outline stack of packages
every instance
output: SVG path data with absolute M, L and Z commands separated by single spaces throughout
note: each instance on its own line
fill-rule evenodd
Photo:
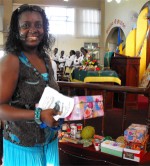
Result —
M 149 137 L 148 132 L 148 127 L 147 125 L 137 124 L 132 124 L 124 131 L 125 147 L 123 153 L 123 158 L 125 159 L 134 161 L 139 162 L 146 152 L 146 148 L 148 141 Z

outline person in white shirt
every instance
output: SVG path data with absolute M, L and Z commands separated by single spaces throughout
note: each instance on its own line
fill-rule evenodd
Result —
M 80 55 L 80 51 L 76 51 L 76 55 L 73 62 L 73 66 L 75 67 L 79 67 L 81 64 L 81 60 L 82 60 Z
M 63 69 L 65 65 L 66 57 L 64 53 L 65 53 L 64 50 L 62 50 L 60 55 L 58 59 L 59 65 L 59 69 Z
M 58 48 L 55 48 L 52 55 L 52 60 L 53 60 L 57 63 L 58 63 L 58 59 L 59 57 L 58 52 Z
M 76 51 L 72 50 L 71 49 L 70 54 L 68 57 L 66 57 L 65 67 L 71 67 L 73 63 L 75 56 L 75 52 Z

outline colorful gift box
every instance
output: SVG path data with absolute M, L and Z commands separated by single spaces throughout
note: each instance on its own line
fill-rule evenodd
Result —
M 124 147 L 123 155 L 123 159 L 132 160 L 130 161 L 140 162 L 145 153 L 145 151 L 143 150 L 136 150 L 125 148 Z
M 101 144 L 101 152 L 107 153 L 112 155 L 117 156 L 122 158 L 123 152 L 124 144 L 115 142 L 116 141 L 107 140 L 105 142 L 104 140 Z
M 103 96 L 101 95 L 95 95 L 93 96 L 76 96 L 72 97 L 74 98 L 74 107 L 71 113 L 68 117 L 65 118 L 66 121 L 77 120 L 87 119 L 99 117 L 104 116 L 103 98 Z
M 139 143 L 133 142 L 129 142 L 125 141 L 125 144 L 127 148 L 135 150 L 142 150 L 146 151 L 147 145 L 149 139 L 149 135 L 147 134 L 143 141 L 144 142 Z
M 137 124 L 131 124 L 124 132 L 124 137 L 127 142 L 129 142 L 142 143 L 148 132 L 148 127 L 147 125 Z

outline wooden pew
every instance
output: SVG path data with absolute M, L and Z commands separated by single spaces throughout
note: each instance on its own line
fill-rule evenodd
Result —
M 147 152 L 139 163 L 114 156 L 103 153 L 99 150 L 98 152 L 94 150 L 93 146 L 84 148 L 79 144 L 74 144 L 66 142 L 67 143 L 59 142 L 60 165 L 74 165 L 80 162 L 81 165 L 133 165 L 149 165 L 150 163 L 150 151 L 149 153 L 150 145 L 150 141 L 147 146 L 148 152 Z M 146 120 L 146 124 L 148 125 L 149 133 L 150 135 L 150 81 L 146 88 L 128 86 L 108 85 L 104 84 L 86 83 L 82 83 L 68 82 L 58 81 L 58 85 L 59 85 L 61 91 L 63 91 L 67 90 L 67 95 L 69 96 L 73 96 L 72 91 L 74 91 L 74 89 L 78 89 L 79 91 L 83 90 L 85 95 L 88 95 L 90 91 L 94 90 L 99 91 L 100 89 L 103 93 L 104 101 L 104 112 L 106 112 L 105 107 L 105 103 L 106 99 L 105 99 L 107 91 L 108 92 L 113 92 L 121 94 L 125 95 L 124 96 L 124 102 L 122 110 L 122 124 L 121 128 L 122 136 L 125 128 L 125 123 L 127 119 L 126 115 L 127 111 L 126 100 L 126 96 L 129 94 L 141 94 L 147 97 L 148 99 L 148 106 Z M 102 122 L 102 130 L 103 132 L 105 127 L 106 129 L 106 126 L 104 126 L 105 122 Z M 96 125 L 99 127 L 100 120 L 96 121 Z M 108 114 L 104 115 L 104 121 Z
M 148 125 L 149 135 L 150 133 L 150 81 L 148 85 L 148 86 L 144 88 L 145 87 L 135 87 L 129 86 L 107 85 L 103 84 L 89 83 L 80 83 L 72 82 L 58 81 L 58 85 L 59 85 L 61 91 L 67 89 L 67 94 L 65 95 L 72 96 L 71 92 L 72 94 L 73 89 L 83 90 L 84 91 L 84 95 L 89 95 L 92 90 L 99 90 L 103 92 L 104 103 L 104 107 L 105 109 L 106 93 L 109 92 L 113 92 L 117 93 L 122 94 L 124 95 L 124 99 L 122 113 L 122 134 L 125 129 L 126 115 L 127 108 L 126 107 L 126 98 L 127 94 L 142 94 L 148 98 L 148 108 L 147 113 L 146 124 Z

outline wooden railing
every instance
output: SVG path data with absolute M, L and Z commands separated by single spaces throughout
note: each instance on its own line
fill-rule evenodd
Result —
M 80 89 L 84 90 L 84 95 L 88 95 L 90 91 L 95 90 L 101 90 L 103 93 L 104 103 L 104 107 L 105 109 L 106 93 L 109 92 L 122 93 L 124 96 L 123 108 L 122 117 L 122 134 L 125 128 L 126 116 L 126 112 L 127 110 L 125 101 L 126 99 L 127 94 L 142 94 L 148 98 L 148 108 L 147 113 L 146 124 L 148 125 L 149 133 L 150 135 L 150 81 L 148 85 L 148 86 L 144 88 L 145 87 L 136 87 L 128 86 L 110 85 L 103 84 L 89 83 L 80 83 L 72 82 L 58 81 L 58 84 L 61 90 L 63 90 L 67 89 L 67 95 L 70 96 L 73 89 L 77 89 L 80 90 Z

